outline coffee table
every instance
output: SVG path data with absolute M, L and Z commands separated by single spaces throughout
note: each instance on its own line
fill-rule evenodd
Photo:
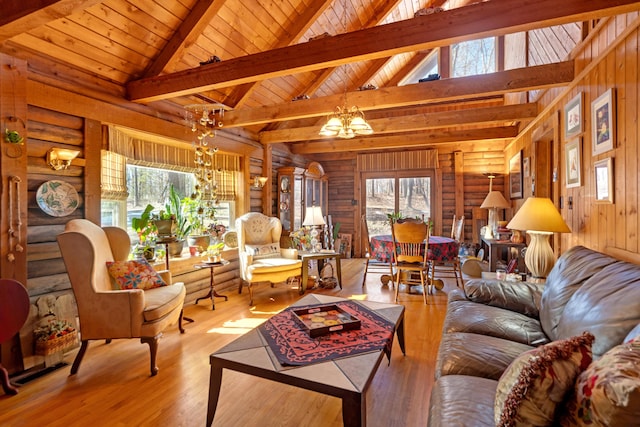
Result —
M 383 349 L 344 357 L 340 357 L 327 361 L 301 366 L 282 366 L 275 358 L 267 342 L 257 327 L 244 335 L 210 355 L 211 374 L 207 418 L 207 426 L 211 426 L 214 419 L 222 383 L 223 369 L 228 369 L 340 398 L 342 399 L 343 422 L 345 427 L 366 426 L 366 392 L 385 354 Z M 354 301 L 393 323 L 401 350 L 405 355 L 404 330 L 404 306 L 370 301 Z M 291 306 L 300 306 L 340 302 L 347 299 L 318 294 L 310 294 L 305 296 Z

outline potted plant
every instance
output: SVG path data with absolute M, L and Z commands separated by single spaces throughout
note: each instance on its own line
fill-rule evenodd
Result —
M 157 233 L 157 229 L 152 219 L 152 212 L 154 208 L 151 204 L 148 204 L 140 217 L 136 217 L 132 218 L 132 227 L 138 235 L 139 242 L 136 247 L 135 252 L 137 255 L 144 256 L 145 259 L 150 260 L 154 259 Z
M 169 191 L 169 196 L 165 203 L 165 210 L 160 212 L 161 219 L 163 215 L 169 218 L 172 226 L 171 235 L 176 237 L 176 241 L 169 243 L 168 247 L 170 256 L 180 256 L 184 247 L 184 243 L 191 229 L 191 225 L 188 220 L 185 214 L 185 207 L 182 203 L 182 200 L 176 191 L 173 185 L 171 185 Z
M 198 198 L 186 197 L 182 199 L 185 215 L 190 226 L 190 232 L 187 239 L 190 246 L 196 246 L 200 248 L 198 252 L 202 252 L 209 246 L 211 234 L 209 228 L 204 221 L 208 219 L 215 221 L 215 207 L 211 204 L 204 202 Z

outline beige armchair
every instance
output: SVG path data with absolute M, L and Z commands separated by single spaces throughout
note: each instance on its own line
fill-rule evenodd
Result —
M 76 374 L 90 340 L 108 340 L 122 338 L 140 338 L 142 343 L 149 343 L 151 375 L 156 375 L 158 371 L 156 360 L 158 341 L 164 329 L 173 324 L 178 323 L 180 331 L 184 332 L 181 322 L 183 305 L 186 292 L 183 283 L 171 284 L 170 274 L 165 273 L 163 277 L 166 283 L 170 285 L 146 290 L 138 289 L 115 290 L 106 263 L 113 261 L 123 261 L 127 259 L 130 249 L 130 238 L 124 229 L 116 227 L 100 227 L 85 219 L 76 219 L 68 222 L 64 231 L 57 238 L 77 303 L 82 344 L 71 368 L 71 375 Z
M 241 276 L 242 280 L 239 287 L 240 294 L 244 283 L 249 289 L 250 298 L 249 305 L 253 305 L 253 296 L 252 283 L 269 282 L 273 283 L 284 282 L 289 278 L 301 276 L 302 261 L 297 259 L 297 251 L 293 249 L 281 249 L 279 245 L 282 228 L 280 220 L 274 217 L 269 217 L 257 212 L 250 212 L 236 219 L 236 229 L 238 236 L 238 246 Z

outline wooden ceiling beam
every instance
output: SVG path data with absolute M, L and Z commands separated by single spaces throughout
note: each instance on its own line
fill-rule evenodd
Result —
M 522 91 L 567 85 L 575 76 L 573 60 L 564 62 L 509 70 L 482 75 L 445 79 L 409 85 L 362 91 L 348 92 L 347 97 L 349 105 L 356 105 L 363 111 L 411 105 L 416 105 L 447 101 L 452 101 L 492 95 L 500 95 L 516 91 Z M 336 106 L 344 104 L 345 94 L 338 94 L 330 96 L 290 102 L 284 104 L 231 111 L 225 112 L 224 127 L 240 127 L 278 121 L 282 121 L 327 115 L 333 112 Z
M 179 59 L 186 48 L 195 43 L 198 38 L 218 13 L 224 4 L 226 0 L 201 0 L 196 2 L 191 11 L 179 26 L 162 50 L 149 65 L 144 73 L 144 77 L 148 77 L 160 75 L 165 68 Z
M 46 24 L 51 21 L 59 19 L 78 12 L 101 2 L 104 0 L 3 0 L 0 15 L 0 42 L 5 41 L 17 35 L 22 34 Z
M 374 119 L 368 120 L 376 135 L 392 133 L 422 131 L 448 127 L 474 125 L 484 123 L 500 123 L 525 120 L 535 118 L 537 114 L 537 104 L 533 103 L 502 106 L 444 111 Z M 260 134 L 260 142 L 266 144 L 299 141 L 318 140 L 328 139 L 319 135 L 319 126 L 314 126 L 262 132 Z
M 476 3 L 472 5 L 352 32 L 319 39 L 295 45 L 231 59 L 175 73 L 132 81 L 127 84 L 128 99 L 144 102 L 170 98 L 208 90 L 336 66 L 344 63 L 374 59 L 417 50 L 423 50 L 490 35 L 498 36 L 516 32 L 619 14 L 640 9 L 640 3 L 632 0 L 562 0 L 542 0 L 524 3 L 520 0 L 502 0 Z
M 479 129 L 425 133 L 407 134 L 379 137 L 374 136 L 362 137 L 357 137 L 353 139 L 335 139 L 325 142 L 307 142 L 290 145 L 292 153 L 300 155 L 333 152 L 384 150 L 403 148 L 410 148 L 418 146 L 424 148 L 435 145 L 456 142 L 467 142 L 489 140 L 511 140 L 518 134 L 518 126 L 508 126 Z

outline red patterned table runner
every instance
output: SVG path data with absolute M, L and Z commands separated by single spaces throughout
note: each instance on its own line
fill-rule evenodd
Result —
M 345 301 L 336 303 L 341 309 L 361 320 L 361 328 L 356 330 L 332 332 L 316 338 L 311 338 L 296 319 L 292 310 L 307 308 L 313 306 L 296 307 L 291 307 L 271 318 L 263 324 L 259 328 L 281 365 L 302 365 L 321 362 L 341 357 L 383 349 L 389 359 L 393 340 L 394 324 L 354 301 Z M 325 304 L 315 304 L 320 306 Z

